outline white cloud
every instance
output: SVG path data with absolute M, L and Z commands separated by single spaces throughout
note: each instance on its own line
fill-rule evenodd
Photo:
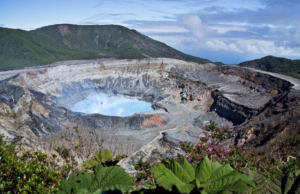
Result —
M 241 40 L 234 42 L 227 43 L 223 41 L 217 39 L 213 39 L 205 42 L 208 49 L 216 51 L 220 50 L 231 51 L 241 53 L 250 53 L 259 54 L 270 55 L 291 56 L 300 56 L 300 47 L 296 48 L 291 48 L 286 46 L 284 42 L 280 45 L 276 45 L 274 41 L 258 40 Z
M 225 44 L 226 43 L 217 39 L 213 39 L 215 40 L 207 41 L 206 42 L 206 46 L 211 50 L 217 51 L 220 50 L 224 50 L 228 51 L 229 49 L 227 45 Z
M 236 44 L 232 43 L 228 45 L 229 50 L 234 52 L 243 53 L 243 52 Z
M 136 30 L 142 33 L 185 33 L 190 31 L 185 28 L 174 25 L 159 25 L 161 26 L 156 26 L 136 28 Z
M 205 31 L 201 20 L 198 16 L 194 15 L 184 15 L 179 18 L 179 22 L 184 26 L 199 40 L 203 39 L 204 35 L 205 35 Z
M 244 32 L 248 30 L 244 27 L 232 26 L 225 27 L 221 26 L 219 27 L 210 27 L 210 29 L 215 30 L 218 32 L 216 33 L 223 34 L 224 34 L 228 32 L 229 31 L 239 31 Z

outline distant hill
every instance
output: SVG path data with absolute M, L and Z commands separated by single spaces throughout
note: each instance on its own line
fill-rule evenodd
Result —
M 47 64 L 57 61 L 66 60 L 105 58 L 121 58 L 136 59 L 150 57 L 167 57 L 201 63 L 206 63 L 211 61 L 185 54 L 168 46 L 165 44 L 154 40 L 140 33 L 135 30 L 131 30 L 122 26 L 114 25 L 77 25 L 63 24 L 61 25 L 53 25 L 40 28 L 35 30 L 28 31 L 4 28 L 0 28 L 0 70 L 6 70 L 31 66 Z
M 284 74 L 287 75 L 297 78 L 300 78 L 300 60 L 292 60 L 280 57 L 268 56 L 258 59 L 250 61 L 243 62 L 237 65 L 244 67 L 249 67 L 266 71 Z
M 216 65 L 219 66 L 228 65 L 223 63 L 223 62 L 212 62 Z

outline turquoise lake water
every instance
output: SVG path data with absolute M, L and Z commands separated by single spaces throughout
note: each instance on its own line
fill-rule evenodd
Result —
M 72 111 L 90 114 L 96 113 L 109 116 L 119 116 L 121 117 L 130 116 L 136 113 L 138 113 L 144 111 L 149 111 L 153 110 L 150 103 L 143 101 L 136 100 L 123 97 L 110 97 L 103 94 L 96 94 L 98 95 L 93 95 L 89 96 L 85 99 L 75 104 L 71 109 Z

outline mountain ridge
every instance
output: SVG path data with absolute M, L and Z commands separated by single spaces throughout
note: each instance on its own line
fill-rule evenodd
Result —
M 293 60 L 281 57 L 277 57 L 269 55 L 262 58 L 243 62 L 237 65 L 240 66 L 245 67 L 249 67 L 266 71 L 271 72 L 278 73 L 290 76 L 297 78 L 300 78 L 300 60 L 296 59 L 297 60 Z
M 209 60 L 196 57 L 183 53 L 161 42 L 152 39 L 134 30 L 118 25 L 84 25 L 62 24 L 55 24 L 28 31 L 18 29 L 0 28 L 0 70 L 8 70 L 32 66 L 43 65 L 65 60 L 92 59 L 101 58 L 138 59 L 152 57 L 168 57 L 192 62 L 203 63 L 209 63 Z

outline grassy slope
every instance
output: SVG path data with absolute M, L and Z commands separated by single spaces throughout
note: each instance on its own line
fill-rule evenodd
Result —
M 300 78 L 300 60 L 292 60 L 284 58 L 271 56 L 267 56 L 260 59 L 253 60 L 240 63 L 239 66 L 255 68 L 258 69 L 271 72 L 279 73 L 291 76 L 298 78 Z
M 209 60 L 203 59 L 185 54 L 170 47 L 163 43 L 154 40 L 134 30 L 130 30 L 124 27 L 115 25 L 101 25 L 87 26 L 66 24 L 64 25 L 55 25 L 43 27 L 35 30 L 29 31 L 17 30 L 4 28 L 0 28 L 0 70 L 6 70 L 31 66 L 47 64 L 57 61 L 64 60 L 84 59 L 105 58 L 109 57 L 134 59 L 132 58 L 159 57 L 167 57 L 202 63 L 210 62 Z

